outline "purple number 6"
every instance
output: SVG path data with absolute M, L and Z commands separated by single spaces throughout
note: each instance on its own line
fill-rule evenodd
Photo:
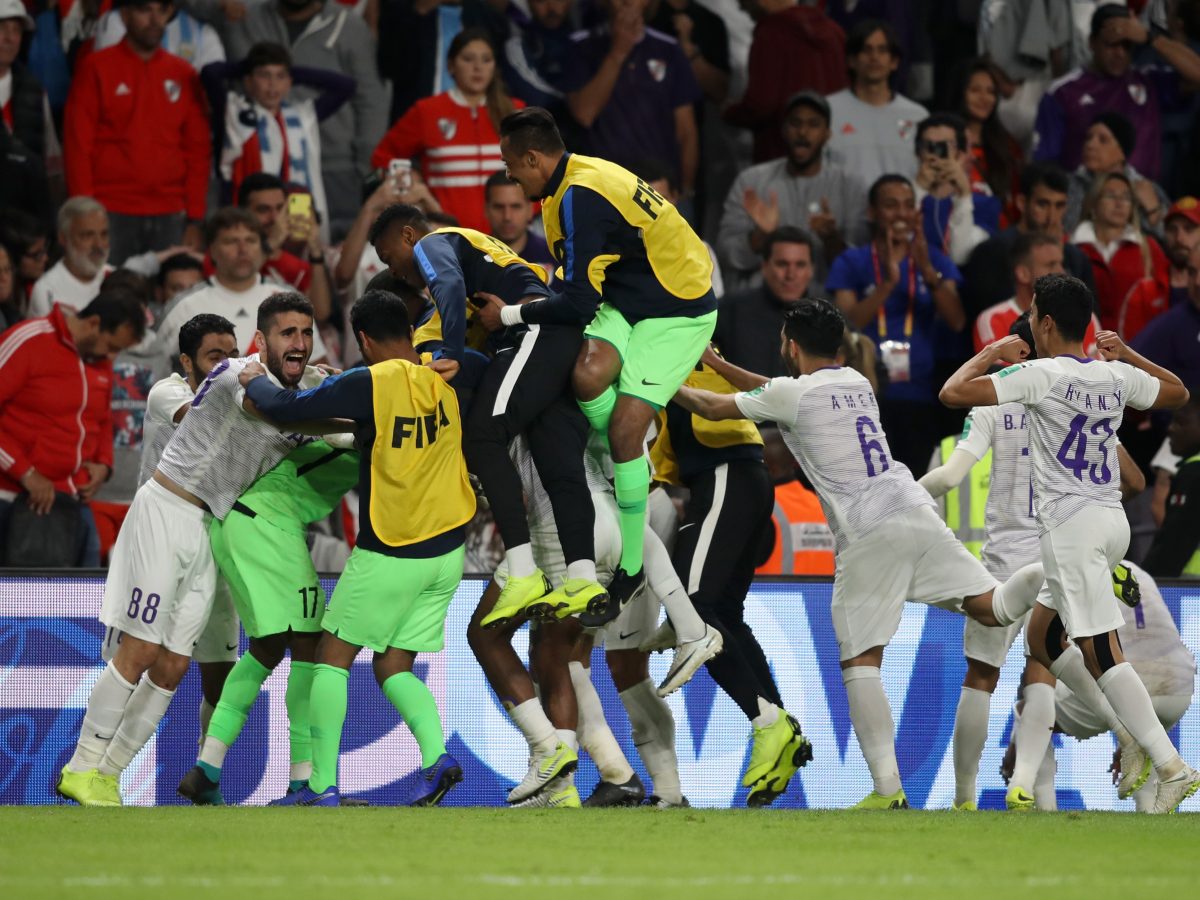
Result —
M 879 434 L 879 429 L 875 422 L 868 416 L 861 416 L 857 418 L 856 427 L 861 450 L 867 470 L 868 477 L 873 477 L 887 471 L 889 467 L 889 461 L 880 442 L 876 439 L 868 437 L 867 431 L 871 435 Z M 877 471 L 875 462 L 872 458 L 872 453 L 877 454 L 879 466 Z

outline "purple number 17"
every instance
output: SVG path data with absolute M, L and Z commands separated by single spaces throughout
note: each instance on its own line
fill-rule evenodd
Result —
M 868 436 L 880 434 L 879 429 L 875 422 L 868 416 L 859 416 L 856 423 L 856 429 L 864 461 L 866 465 L 868 477 L 873 477 L 887 471 L 889 467 L 889 460 L 879 440 Z

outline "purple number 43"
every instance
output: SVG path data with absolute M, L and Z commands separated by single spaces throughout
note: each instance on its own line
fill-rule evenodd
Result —
M 1109 466 L 1108 442 L 1114 435 L 1109 418 L 1100 419 L 1089 426 L 1087 414 L 1079 414 L 1072 419 L 1067 435 L 1056 456 L 1059 462 L 1082 482 L 1085 472 L 1093 484 L 1108 484 L 1113 477 Z M 1088 434 L 1101 438 L 1096 446 L 1100 454 L 1100 461 L 1091 463 L 1088 458 Z

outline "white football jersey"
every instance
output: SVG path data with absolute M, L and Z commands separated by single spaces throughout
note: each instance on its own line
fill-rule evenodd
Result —
M 241 405 L 245 393 L 237 378 L 243 368 L 258 356 L 224 360 L 213 369 L 194 395 L 191 407 L 167 444 L 158 465 L 160 471 L 181 487 L 203 500 L 215 517 L 223 520 L 242 493 L 260 476 L 272 468 L 296 446 L 316 440 L 309 436 L 285 433 L 245 411 Z M 320 370 L 308 366 L 299 386 L 301 390 L 315 387 L 326 375 Z
M 756 390 L 734 395 L 739 410 L 753 422 L 774 421 L 782 428 L 783 439 L 816 489 L 839 552 L 849 542 L 863 537 L 886 518 L 922 506 L 935 506 L 931 496 L 913 480 L 910 469 L 893 458 L 881 426 L 877 401 L 866 378 L 850 367 L 830 367 L 806 376 L 775 378 Z
M 1125 621 L 1119 632 L 1124 656 L 1134 667 L 1152 697 L 1163 696 L 1188 696 L 1193 692 L 1196 667 L 1195 657 L 1183 642 L 1174 621 L 1153 578 L 1143 570 L 1126 560 L 1125 565 L 1129 566 L 1139 583 L 1142 599 L 1139 606 L 1131 608 L 1121 604 L 1121 611 Z
M 980 558 L 990 573 L 997 578 L 1006 578 L 1022 566 L 1040 561 L 1040 546 L 1037 524 L 1033 509 L 1033 481 L 1028 436 L 1028 415 L 1024 405 L 1012 403 L 1000 406 L 976 407 L 969 414 L 958 446 L 978 459 L 984 458 L 990 448 L 992 454 L 988 494 L 985 510 L 986 539 Z
M 557 532 L 550 498 L 540 478 L 526 439 L 523 434 L 513 439 L 509 446 L 509 454 L 520 477 L 525 496 L 527 517 L 531 530 L 543 532 Z M 598 446 L 603 444 L 603 440 L 593 442 L 590 431 L 587 451 L 584 458 L 585 472 L 591 493 L 611 493 L 613 489 L 603 473 L 603 461 L 598 458 Z M 605 446 L 603 453 L 608 453 Z
M 177 410 L 194 399 L 194 393 L 184 377 L 175 372 L 154 384 L 147 396 L 143 430 L 143 446 L 138 478 L 139 487 L 152 477 L 164 450 L 176 430 L 177 424 L 174 419 Z
M 1060 356 L 1017 364 L 992 375 L 999 404 L 1022 403 L 1029 413 L 1029 441 L 1033 469 L 1035 513 L 1042 533 L 1061 524 L 1082 510 L 1096 506 L 1120 509 L 1120 468 L 1116 450 L 1117 436 L 1126 404 L 1140 410 L 1152 406 L 1159 393 L 1159 381 L 1144 372 L 1124 363 Z

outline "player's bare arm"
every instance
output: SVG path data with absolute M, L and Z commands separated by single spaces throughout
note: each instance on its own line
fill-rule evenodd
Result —
M 729 419 L 742 419 L 747 418 L 736 405 L 734 394 L 721 394 L 683 386 L 672 399 L 686 409 L 704 418 L 715 421 Z
M 1029 354 L 1029 346 L 1017 335 L 1009 335 L 984 348 L 949 378 L 939 393 L 939 398 L 944 405 L 953 408 L 968 408 L 974 406 L 995 406 L 998 402 L 994 384 L 987 372 L 998 363 L 1014 364 L 1023 361 Z
M 1190 395 L 1187 389 L 1175 374 L 1164 368 L 1155 364 L 1127 346 L 1115 331 L 1100 331 L 1096 337 L 1097 347 L 1102 359 L 1109 361 L 1119 360 L 1145 372 L 1159 381 L 1160 385 L 1159 393 L 1151 409 L 1177 409 L 1188 402 Z
M 1141 493 L 1146 488 L 1146 481 L 1145 476 L 1141 469 L 1130 455 L 1122 444 L 1118 444 L 1116 450 L 1120 467 L 1120 482 L 1121 496 L 1123 501 L 1129 500 Z
M 766 384 L 769 378 L 741 368 L 727 361 L 716 352 L 711 343 L 701 356 L 701 363 L 707 365 L 724 378 L 735 388 L 740 391 L 747 391 L 756 389 Z

